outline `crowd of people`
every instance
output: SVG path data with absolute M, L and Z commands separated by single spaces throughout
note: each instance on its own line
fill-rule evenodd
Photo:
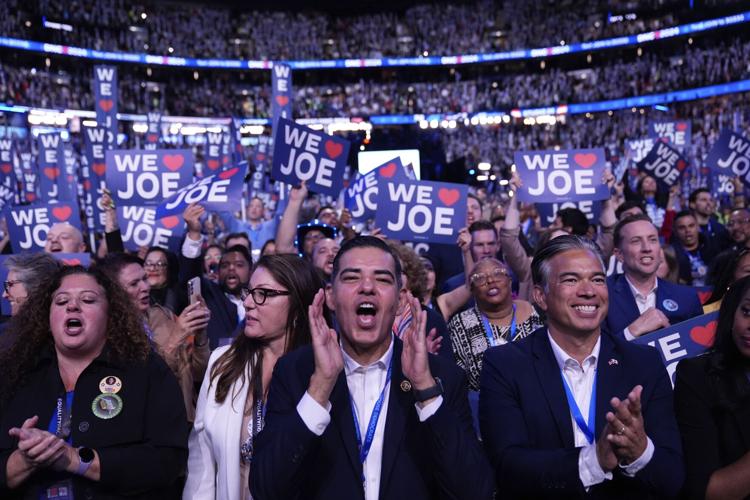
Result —
M 234 11 L 230 8 L 181 4 L 167 6 L 156 2 L 135 2 L 120 0 L 63 2 L 58 0 L 36 0 L 32 2 L 12 0 L 3 3 L 0 19 L 0 32 L 6 36 L 95 49 L 203 58 L 282 59 L 365 58 L 393 56 L 454 55 L 560 45 L 652 31 L 709 16 L 713 9 L 742 6 L 738 0 L 711 0 L 702 2 L 698 10 L 676 0 L 631 2 L 615 13 L 608 2 L 566 1 L 554 17 L 546 15 L 547 10 L 531 4 L 497 0 L 483 0 L 457 5 L 425 3 L 405 6 L 395 11 L 364 14 L 333 13 L 318 11 L 295 12 L 270 10 Z M 42 25 L 42 20 L 71 25 L 71 30 L 53 30 Z M 609 19 L 611 14 L 623 16 L 618 19 Z

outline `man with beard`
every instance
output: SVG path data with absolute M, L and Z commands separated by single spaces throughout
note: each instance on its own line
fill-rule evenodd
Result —
M 697 219 L 692 212 L 685 210 L 678 213 L 674 218 L 672 243 L 678 261 L 680 281 L 691 286 L 704 286 L 708 272 L 714 257 L 718 254 L 721 248 L 720 243 L 704 235 L 700 230 Z
M 715 214 L 716 202 L 708 189 L 704 188 L 698 188 L 691 193 L 689 197 L 689 207 L 696 219 L 701 233 L 705 238 L 710 239 L 716 242 L 719 248 L 727 248 L 731 243 L 730 236 L 726 227 L 719 222 Z
M 65 253 L 78 253 L 85 252 L 86 248 L 81 231 L 74 226 L 66 222 L 53 224 L 47 234 L 47 238 L 45 244 L 45 252 L 50 253 L 60 252 Z
M 326 282 L 330 282 L 334 260 L 340 248 L 339 244 L 333 238 L 325 238 L 318 241 L 313 248 L 312 257 L 312 263 L 316 270 L 320 273 Z
M 180 269 L 185 280 L 195 277 L 201 277 L 201 294 L 207 307 L 212 313 L 207 328 L 208 339 L 211 350 L 231 342 L 245 314 L 242 297 L 242 292 L 249 282 L 252 266 L 252 260 L 248 249 L 242 245 L 234 245 L 226 250 L 220 260 L 218 274 L 218 284 L 202 277 L 201 245 L 202 241 L 200 218 L 205 210 L 200 205 L 190 205 L 183 214 L 188 230 L 180 258 Z
M 740 208 L 732 211 L 726 225 L 734 248 L 739 249 L 750 247 L 750 211 L 745 208 Z

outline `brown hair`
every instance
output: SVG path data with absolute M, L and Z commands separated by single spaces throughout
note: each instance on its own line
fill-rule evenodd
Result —
M 414 297 L 422 297 L 427 289 L 427 273 L 424 265 L 415 251 L 407 246 L 392 240 L 387 240 L 388 246 L 395 252 L 403 266 L 403 271 L 407 277 L 409 290 Z
M 311 304 L 317 291 L 326 285 L 315 271 L 310 263 L 295 255 L 286 254 L 284 255 L 268 255 L 261 257 L 254 269 L 263 268 L 269 271 L 276 281 L 289 291 L 289 313 L 286 324 L 285 354 L 311 341 L 308 313 L 308 308 Z M 239 379 L 244 387 L 246 370 L 249 365 L 251 375 L 251 387 L 255 376 L 262 377 L 262 352 L 266 345 L 262 340 L 248 338 L 241 332 L 232 343 L 230 348 L 219 357 L 211 369 L 210 376 L 210 384 L 216 383 L 216 403 L 224 403 L 232 385 Z M 328 313 L 326 309 L 325 314 L 329 324 Z

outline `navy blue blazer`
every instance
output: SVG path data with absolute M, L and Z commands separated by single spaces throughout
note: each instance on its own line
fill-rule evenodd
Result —
M 280 359 L 275 368 L 269 391 L 265 427 L 256 439 L 250 482 L 253 499 L 260 500 L 295 499 L 305 500 L 320 499 L 364 499 L 362 472 L 345 375 L 342 371 L 331 395 L 331 421 L 320 438 L 308 429 L 295 408 L 307 389 L 314 367 L 313 350 L 307 345 Z M 419 422 L 413 395 L 399 388 L 404 377 L 400 364 L 402 342 L 396 338 L 393 356 L 393 369 L 385 429 L 379 497 L 383 499 L 492 499 L 493 487 L 490 468 L 474 432 L 468 403 L 466 381 L 462 371 L 437 356 L 428 356 L 432 374 L 440 378 L 445 390 L 443 402 L 435 414 L 423 422 Z
M 656 308 L 664 313 L 673 325 L 703 314 L 702 307 L 696 291 L 693 287 L 676 284 L 657 278 L 658 282 L 656 293 Z M 625 328 L 638 318 L 640 314 L 632 292 L 624 274 L 619 274 L 608 277 L 607 281 L 609 296 L 609 308 L 607 317 L 602 326 L 602 330 L 621 336 Z
M 625 398 L 638 383 L 643 386 L 641 403 L 646 433 L 654 443 L 655 449 L 652 460 L 632 479 L 615 470 L 613 479 L 594 486 L 586 492 L 579 478 L 578 460 L 581 449 L 574 446 L 573 426 L 560 372 L 545 327 L 522 340 L 486 350 L 480 383 L 479 418 L 483 442 L 495 474 L 498 490 L 504 498 L 554 499 L 583 498 L 629 499 L 668 498 L 678 495 L 684 476 L 680 438 L 672 405 L 672 387 L 658 352 L 650 347 L 633 344 L 603 333 L 597 366 L 597 384 L 595 425 L 597 440 L 606 424 L 605 415 L 611 410 L 610 401 L 612 397 Z

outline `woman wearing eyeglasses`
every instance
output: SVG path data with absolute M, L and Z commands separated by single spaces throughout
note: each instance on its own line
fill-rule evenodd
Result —
M 196 418 L 189 442 L 188 476 L 183 495 L 183 499 L 208 499 L 243 500 L 251 498 L 248 483 L 253 452 L 253 440 L 263 426 L 267 393 L 274 366 L 282 355 L 310 341 L 308 310 L 317 291 L 323 287 L 324 283 L 308 262 L 294 255 L 270 255 L 261 257 L 252 273 L 244 302 L 246 314 L 243 334 L 238 335 L 229 346 L 220 347 L 212 353 L 198 400 Z
M 485 259 L 476 264 L 469 275 L 470 290 L 475 300 L 475 306 L 453 317 L 448 324 L 455 358 L 458 365 L 466 371 L 469 388 L 478 392 L 483 355 L 484 351 L 491 347 L 524 338 L 535 330 L 543 325 L 542 320 L 529 302 L 521 300 L 513 300 L 511 289 L 511 275 L 506 265 L 495 259 Z

